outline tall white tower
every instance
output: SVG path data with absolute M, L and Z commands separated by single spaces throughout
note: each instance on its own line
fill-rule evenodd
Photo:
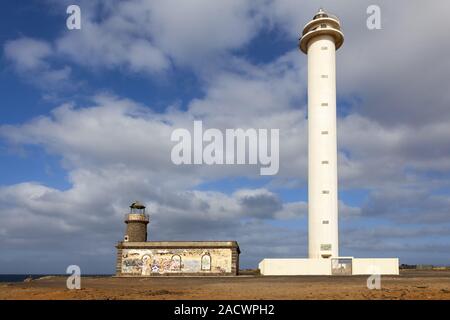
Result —
M 338 18 L 320 9 L 310 22 L 305 25 L 299 45 L 301 51 L 308 55 L 308 226 L 309 258 L 314 259 L 330 258 L 339 256 L 338 231 L 338 204 L 337 159 L 336 110 L 336 50 L 342 46 L 344 38 Z
M 389 275 L 399 275 L 399 258 L 380 258 L 360 259 L 352 257 L 339 257 L 338 226 L 337 147 L 336 122 L 336 50 L 342 46 L 344 38 L 338 17 L 325 13 L 321 8 L 309 23 L 305 25 L 299 45 L 300 50 L 308 56 L 308 150 L 308 187 L 309 259 L 264 259 L 259 263 L 258 267 L 262 275 L 371 275 L 376 269 L 378 274 Z

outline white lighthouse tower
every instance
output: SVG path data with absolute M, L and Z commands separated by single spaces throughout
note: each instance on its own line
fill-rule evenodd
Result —
M 308 206 L 308 222 L 309 258 L 313 259 L 339 257 L 338 231 L 338 197 L 337 164 L 336 106 L 336 50 L 342 46 L 344 38 L 338 18 L 329 14 L 320 9 L 310 22 L 305 25 L 299 45 L 301 51 L 308 55 Z
M 338 196 L 337 163 L 336 104 L 336 51 L 342 46 L 344 39 L 340 22 L 338 18 L 320 9 L 309 23 L 305 24 L 299 44 L 300 50 L 307 55 L 308 61 L 308 240 L 309 258 L 266 258 L 259 263 L 258 267 L 262 275 L 346 275 L 399 274 L 399 258 L 359 258 L 339 256 L 338 227 Z

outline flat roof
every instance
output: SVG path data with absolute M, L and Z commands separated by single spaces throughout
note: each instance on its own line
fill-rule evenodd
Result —
M 157 249 L 166 248 L 183 248 L 187 249 L 192 248 L 236 248 L 240 254 L 239 246 L 237 241 L 158 241 L 136 242 L 128 242 L 120 241 L 116 247 L 119 248 L 138 249 L 153 248 Z

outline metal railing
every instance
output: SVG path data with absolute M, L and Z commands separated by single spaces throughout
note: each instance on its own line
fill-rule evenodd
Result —
M 331 14 L 327 14 L 328 16 L 329 17 L 335 20 L 340 21 L 339 17 L 338 17 L 335 15 Z

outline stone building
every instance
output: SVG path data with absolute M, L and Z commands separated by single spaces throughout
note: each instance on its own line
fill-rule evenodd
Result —
M 130 212 L 125 216 L 126 232 L 123 240 L 116 245 L 117 251 L 116 276 L 159 276 L 182 275 L 202 275 L 206 276 L 215 275 L 231 276 L 238 274 L 240 250 L 237 241 L 147 241 L 147 225 L 149 221 L 149 215 L 145 213 L 145 206 L 135 201 L 130 207 Z

